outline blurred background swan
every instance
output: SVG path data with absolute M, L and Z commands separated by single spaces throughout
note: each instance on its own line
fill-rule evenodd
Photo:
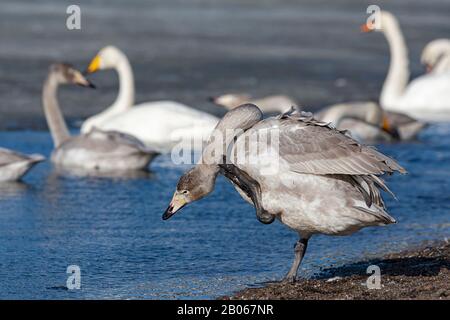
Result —
M 450 120 L 450 73 L 435 74 L 431 73 L 416 78 L 408 84 L 409 78 L 409 60 L 407 47 L 397 19 L 393 14 L 387 11 L 380 11 L 381 23 L 381 27 L 379 31 L 383 32 L 389 44 L 391 59 L 389 70 L 381 92 L 380 103 L 385 110 L 391 111 L 402 112 L 422 120 L 433 121 L 446 121 Z M 361 27 L 364 32 L 369 32 L 376 30 L 374 26 L 365 24 Z
M 354 138 L 361 142 L 391 142 L 401 140 L 410 140 L 415 139 L 422 129 L 426 127 L 425 123 L 417 121 L 413 118 L 401 113 L 384 111 L 378 103 L 367 101 L 341 103 L 329 106 L 313 114 L 318 120 L 329 123 L 340 130 L 349 130 Z M 250 95 L 246 94 L 226 94 L 210 99 L 212 102 L 229 110 L 236 108 L 239 103 L 255 103 L 265 114 L 278 113 L 282 113 L 294 107 L 298 110 L 302 110 L 294 100 L 286 96 L 272 96 L 265 98 L 256 100 L 252 100 Z
M 227 110 L 231 110 L 243 104 L 248 103 L 254 104 L 258 106 L 265 114 L 276 113 L 282 113 L 287 111 L 294 106 L 298 106 L 298 103 L 292 98 L 288 96 L 284 95 L 274 95 L 268 96 L 261 98 L 253 98 L 250 94 L 244 93 L 228 93 L 230 94 L 225 94 L 215 97 L 210 97 L 209 100 L 215 104 L 223 107 L 227 109 Z
M 39 154 L 34 154 L 28 155 L 24 154 L 4 148 L 0 148 L 0 182 L 7 181 L 16 181 L 21 179 L 34 165 L 45 160 L 45 157 Z
M 75 136 L 70 135 L 57 101 L 57 91 L 60 84 L 75 84 L 87 87 L 93 87 L 93 85 L 77 70 L 70 65 L 61 63 L 55 63 L 50 66 L 48 76 L 44 84 L 43 93 L 43 102 L 44 110 L 53 140 L 54 144 L 54 149 L 51 156 L 52 162 L 59 167 L 83 169 L 97 171 L 116 171 L 139 170 L 146 169 L 148 165 L 158 153 L 146 147 L 137 139 L 132 136 L 112 131 L 102 131 L 96 128 L 90 131 L 86 134 Z
M 159 101 L 142 103 L 134 107 L 134 78 L 131 66 L 125 54 L 114 46 L 107 46 L 99 51 L 88 66 L 87 73 L 93 73 L 99 70 L 115 69 L 119 77 L 119 93 L 115 102 L 103 112 L 87 119 L 81 127 L 81 133 L 87 133 L 95 127 L 105 130 L 115 130 L 136 136 L 146 144 L 162 152 L 168 152 L 176 145 L 184 141 L 190 145 L 191 138 L 198 141 L 194 146 L 202 147 L 201 140 L 206 140 L 218 121 L 217 117 L 174 101 Z
M 422 64 L 426 66 L 427 72 L 431 72 L 435 74 L 450 72 L 450 39 L 437 39 L 432 41 L 426 45 L 422 52 L 421 59 Z

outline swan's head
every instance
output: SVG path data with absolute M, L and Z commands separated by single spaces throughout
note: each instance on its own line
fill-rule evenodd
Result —
M 426 68 L 428 73 L 438 67 L 438 65 L 442 64 L 444 60 L 448 60 L 450 57 L 450 40 L 446 39 L 437 39 L 432 41 L 426 45 L 422 52 L 421 58 L 421 62 Z
M 86 87 L 95 88 L 95 87 L 90 81 L 85 78 L 81 72 L 73 67 L 72 65 L 64 63 L 55 63 L 50 66 L 49 74 L 56 78 L 57 82 L 61 84 L 75 84 Z
M 217 175 L 217 167 L 212 165 L 199 164 L 187 172 L 180 178 L 171 201 L 162 218 L 166 220 L 173 216 L 178 211 L 189 203 L 199 200 L 213 191 L 216 177 Z
M 365 33 L 372 32 L 380 32 L 384 31 L 389 28 L 392 28 L 389 26 L 393 25 L 397 25 L 398 28 L 398 22 L 396 18 L 391 12 L 382 10 L 378 13 L 375 13 L 374 18 L 370 20 L 369 20 L 364 24 L 361 27 L 361 31 Z
M 233 109 L 243 104 L 250 102 L 251 98 L 251 96 L 247 94 L 226 94 L 216 97 L 211 97 L 210 100 L 212 102 L 219 106 L 221 106 L 229 110 Z
M 102 70 L 114 68 L 122 61 L 125 57 L 124 53 L 114 46 L 106 46 L 100 50 L 94 58 L 90 62 L 86 71 L 88 73 L 93 73 Z

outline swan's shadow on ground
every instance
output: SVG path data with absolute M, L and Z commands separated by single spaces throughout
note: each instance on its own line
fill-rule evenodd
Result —
M 383 259 L 375 259 L 348 264 L 343 266 L 323 269 L 316 275 L 311 278 L 321 280 L 336 277 L 365 276 L 372 274 L 372 272 L 368 273 L 367 268 L 372 265 L 375 265 L 379 267 L 382 275 L 399 276 L 408 276 L 412 277 L 421 276 L 435 276 L 440 273 L 441 268 L 445 268 L 450 269 L 450 261 L 443 256 L 436 257 L 412 257 Z

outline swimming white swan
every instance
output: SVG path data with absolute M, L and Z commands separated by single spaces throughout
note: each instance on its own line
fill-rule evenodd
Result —
M 18 152 L 3 148 L 0 148 L 0 181 L 15 181 L 20 179 L 24 175 L 36 164 L 45 160 L 45 157 L 39 154 L 26 155 Z
M 156 148 L 162 152 L 166 152 L 182 141 L 189 143 L 191 139 L 199 140 L 206 139 L 217 123 L 219 119 L 212 115 L 173 101 L 157 101 L 144 103 L 134 106 L 134 86 L 133 73 L 128 58 L 117 48 L 110 45 L 100 50 L 90 63 L 87 71 L 91 73 L 101 70 L 114 68 L 118 73 L 120 83 L 119 94 L 115 102 L 103 112 L 88 119 L 82 125 L 81 132 L 86 133 L 95 127 L 105 130 L 115 130 L 133 135 L 149 146 Z
M 96 129 L 92 130 L 87 134 L 82 134 L 78 136 L 70 136 L 69 132 L 57 101 L 57 91 L 60 84 L 76 84 L 87 87 L 92 86 L 83 76 L 80 72 L 69 65 L 60 63 L 56 63 L 50 66 L 49 73 L 44 85 L 43 92 L 43 102 L 44 110 L 47 121 L 54 143 L 54 149 L 51 156 L 51 161 L 59 167 L 92 170 L 101 172 L 110 171 L 122 171 L 146 169 L 148 165 L 157 153 L 147 148 L 137 139 L 132 136 L 112 131 L 103 131 Z
M 381 22 L 381 30 L 384 34 L 389 44 L 391 59 L 389 70 L 381 92 L 380 103 L 385 110 L 390 111 L 403 112 L 420 120 L 441 121 L 450 120 L 450 73 L 438 74 L 429 74 L 421 76 L 415 79 L 408 85 L 409 75 L 407 47 L 396 18 L 390 13 L 386 11 L 380 12 Z M 365 32 L 376 30 L 373 26 L 368 26 L 367 24 L 362 27 Z
M 299 105 L 294 99 L 284 95 L 277 95 L 267 96 L 262 98 L 256 99 L 252 98 L 251 95 L 244 93 L 232 94 L 234 93 L 230 93 L 215 97 L 211 97 L 210 100 L 217 105 L 224 107 L 228 110 L 231 110 L 243 104 L 247 103 L 251 103 L 256 105 L 265 113 L 282 113 L 287 111 L 291 109 L 291 107 Z
M 396 221 L 386 212 L 380 189 L 389 190 L 378 176 L 385 173 L 406 172 L 395 161 L 372 148 L 361 145 L 341 132 L 313 119 L 309 113 L 287 113 L 263 120 L 262 113 L 255 105 L 247 104 L 231 110 L 221 119 L 204 151 L 200 162 L 180 178 L 169 206 L 163 215 L 163 219 L 168 219 L 188 203 L 201 199 L 213 191 L 217 175 L 221 173 L 231 181 L 244 199 L 255 205 L 257 217 L 262 223 L 270 223 L 276 218 L 299 234 L 300 238 L 295 247 L 295 257 L 293 265 L 285 278 L 286 281 L 295 281 L 297 271 L 305 252 L 309 238 L 316 234 L 339 235 L 348 235 L 364 227 L 388 225 Z M 274 145 L 267 145 L 268 137 L 278 137 Z M 241 134 L 237 136 L 227 133 L 232 129 Z M 222 150 L 230 150 L 225 155 Z M 227 139 L 215 139 L 221 136 Z
M 432 41 L 426 45 L 422 52 L 421 59 L 422 64 L 426 66 L 428 72 L 431 72 L 437 74 L 448 72 L 450 72 L 450 39 L 437 39 Z

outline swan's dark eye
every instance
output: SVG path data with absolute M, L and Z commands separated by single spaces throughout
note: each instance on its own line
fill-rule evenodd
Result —
M 183 194 L 187 194 L 190 192 L 187 190 L 183 190 L 182 192 Z

